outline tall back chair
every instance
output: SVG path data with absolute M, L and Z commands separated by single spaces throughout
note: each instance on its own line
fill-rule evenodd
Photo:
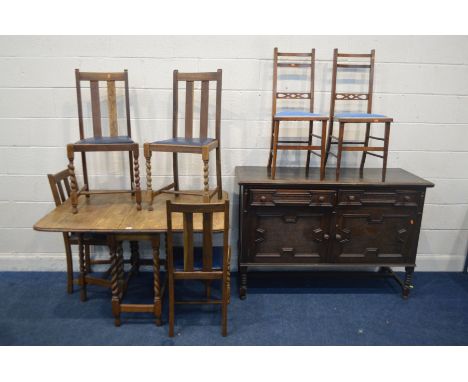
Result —
M 312 49 L 311 53 L 280 53 L 275 47 L 273 62 L 273 81 L 272 104 L 272 128 L 270 150 L 268 168 L 271 168 L 271 175 L 274 180 L 276 173 L 277 150 L 307 150 L 306 170 L 310 164 L 310 157 L 311 153 L 319 156 L 321 160 L 320 178 L 324 179 L 325 137 L 328 117 L 322 114 L 318 114 L 314 113 L 314 92 L 315 70 L 315 49 Z M 288 91 L 282 90 L 278 92 L 278 70 L 281 68 L 308 68 L 310 80 L 308 92 Z M 307 139 L 301 138 L 279 138 L 280 121 L 309 122 L 309 130 Z M 297 103 L 297 100 L 308 100 L 309 104 L 308 110 L 287 109 L 283 110 L 278 110 L 277 104 L 278 100 L 286 100 Z M 322 135 L 317 135 L 313 134 L 313 121 L 322 121 Z M 312 145 L 313 137 L 320 139 L 320 145 Z M 320 150 L 318 154 L 315 150 Z
M 342 154 L 343 151 L 362 151 L 362 155 L 360 167 L 360 172 L 362 177 L 365 161 L 367 155 L 375 156 L 383 159 L 382 181 L 385 181 L 389 141 L 390 129 L 391 123 L 393 119 L 381 114 L 373 114 L 372 109 L 374 74 L 375 52 L 373 49 L 370 54 L 359 54 L 339 53 L 337 48 L 334 51 L 331 95 L 329 128 L 327 140 L 327 146 L 325 162 L 330 154 L 337 157 L 336 178 L 339 179 Z M 343 79 L 338 77 L 341 72 L 364 70 L 368 71 L 368 83 L 366 92 L 343 92 L 337 90 L 337 84 Z M 359 124 L 366 123 L 366 129 L 365 137 L 363 141 L 344 141 L 344 134 L 345 126 L 350 123 Z M 352 112 L 336 113 L 336 105 L 337 101 L 356 102 L 366 103 L 366 112 L 358 113 Z M 370 135 L 371 123 L 383 123 L 385 126 L 384 138 Z M 369 139 L 383 141 L 383 147 L 369 146 Z M 334 121 L 339 122 L 339 137 L 333 136 L 333 129 Z M 332 144 L 338 145 L 337 154 L 332 153 L 330 149 Z M 383 155 L 374 153 L 382 151 Z
M 207 204 L 186 204 L 172 203 L 168 199 L 167 204 L 167 262 L 169 297 L 169 336 L 174 336 L 174 327 L 175 303 L 222 304 L 222 335 L 227 336 L 227 306 L 229 302 L 230 288 L 230 258 L 231 254 L 229 244 L 229 201 Z M 222 299 L 210 299 L 208 294 L 206 300 L 194 301 L 175 301 L 174 280 L 203 280 L 207 282 L 214 280 L 221 280 Z M 173 244 L 173 221 L 175 213 L 181 213 L 183 220 L 183 240 L 184 246 L 182 264 L 179 266 L 175 259 Z M 221 218 L 219 213 L 223 214 L 224 225 L 223 236 L 223 249 L 222 258 L 216 257 L 213 248 L 213 219 Z M 203 227 L 202 231 L 203 239 L 203 252 L 201 260 L 195 256 L 194 245 L 194 219 L 201 219 Z
M 179 194 L 194 194 L 202 196 L 204 202 L 208 202 L 214 194 L 218 193 L 218 199 L 222 198 L 220 141 L 221 137 L 221 102 L 222 80 L 222 70 L 218 68 L 217 72 L 197 73 L 180 73 L 175 69 L 173 73 L 173 130 L 171 139 L 144 144 L 144 154 L 146 159 L 147 173 L 147 187 L 150 197 L 150 211 L 152 207 L 153 197 L 162 192 L 169 192 Z M 204 190 L 200 192 L 194 192 L 180 191 L 178 173 L 178 153 L 192 153 L 201 154 L 203 163 Z M 166 186 L 156 191 L 152 191 L 151 168 L 152 151 L 173 152 L 173 183 Z M 210 82 L 216 82 L 215 117 L 215 138 L 208 137 L 209 93 Z M 201 97 L 199 137 L 194 137 L 194 89 L 197 82 L 201 83 Z M 179 82 L 185 82 L 186 87 L 185 108 L 185 124 L 184 133 L 180 134 L 178 129 L 179 103 Z M 217 187 L 213 190 L 209 191 L 209 154 L 214 148 L 216 152 L 216 169 Z
M 128 73 L 126 69 L 124 72 L 108 73 L 82 72 L 75 69 L 78 110 L 80 139 L 77 143 L 67 145 L 67 154 L 69 161 L 69 170 L 71 178 L 71 197 L 73 212 L 77 212 L 78 197 L 85 194 L 88 198 L 92 193 L 120 193 L 124 192 L 134 194 L 136 198 L 137 208 L 141 210 L 141 196 L 138 157 L 139 157 L 138 144 L 133 141 L 131 137 L 130 110 L 129 102 Z M 102 151 L 128 151 L 130 171 L 131 190 L 95 191 L 90 192 L 87 167 L 86 152 L 99 152 Z M 87 138 L 85 136 L 81 82 L 89 82 L 90 88 L 92 119 L 92 136 Z M 125 93 L 126 129 L 125 134 L 119 136 L 117 110 L 116 82 L 123 82 Z M 103 122 L 101 111 L 100 84 L 106 83 L 107 97 L 108 135 L 103 134 Z M 76 184 L 76 179 L 74 163 L 74 152 L 81 152 L 84 182 L 84 187 L 78 191 Z

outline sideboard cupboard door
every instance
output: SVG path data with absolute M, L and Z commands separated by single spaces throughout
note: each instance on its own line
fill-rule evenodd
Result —
M 332 236 L 331 261 L 335 263 L 364 263 L 373 264 L 384 263 L 388 264 L 411 263 L 415 261 L 412 249 L 414 237 L 418 232 L 418 218 L 417 209 L 404 207 L 397 208 L 391 207 L 360 207 L 350 208 L 339 208 L 337 212 L 335 229 Z
M 326 263 L 330 236 L 329 232 L 332 215 L 330 209 L 313 207 L 264 207 L 250 209 L 245 220 L 244 233 L 247 243 L 247 253 L 248 261 L 252 263 L 284 264 L 299 263 Z

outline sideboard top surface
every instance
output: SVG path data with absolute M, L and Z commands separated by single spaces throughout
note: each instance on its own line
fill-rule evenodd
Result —
M 260 185 L 264 184 L 289 185 L 293 184 L 300 185 L 343 186 L 386 186 L 433 187 L 434 184 L 407 171 L 400 168 L 388 168 L 385 183 L 381 179 L 382 170 L 379 168 L 370 168 L 364 169 L 363 176 L 360 177 L 359 168 L 342 168 L 338 182 L 335 177 L 335 168 L 326 169 L 325 179 L 321 181 L 319 174 L 319 168 L 310 168 L 307 174 L 304 167 L 277 167 L 275 180 L 271 179 L 271 171 L 265 166 L 237 166 L 235 169 L 236 178 L 239 185 Z

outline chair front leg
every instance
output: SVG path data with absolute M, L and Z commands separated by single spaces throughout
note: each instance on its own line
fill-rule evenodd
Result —
M 385 182 L 386 178 L 387 163 L 388 153 L 389 143 L 390 129 L 391 123 L 386 121 L 385 126 L 384 145 L 383 160 L 382 177 L 382 181 Z
M 279 135 L 279 129 L 280 121 L 275 121 L 274 125 L 273 140 L 273 158 L 272 162 L 271 175 L 272 179 L 275 179 L 276 173 L 277 150 Z
M 74 162 L 74 148 L 72 144 L 67 144 L 67 156 L 69 161 L 68 168 L 70 179 L 70 186 L 71 190 L 70 192 L 70 196 L 72 207 L 72 211 L 75 215 L 78 211 L 77 209 L 78 201 L 78 190 Z
M 370 123 L 366 123 L 366 133 L 364 143 L 364 148 L 368 147 L 369 145 L 369 140 L 371 124 Z M 363 175 L 364 167 L 367 155 L 367 151 L 365 150 L 363 150 L 362 155 L 360 167 L 360 176 L 362 177 Z
M 146 161 L 146 170 L 147 182 L 148 204 L 148 210 L 151 211 L 153 210 L 153 198 L 154 196 L 152 188 L 152 179 L 151 162 L 152 152 L 149 143 L 145 143 L 144 146 L 144 154 Z
M 135 193 L 137 206 L 137 210 L 141 210 L 141 192 L 140 183 L 139 162 L 139 148 L 137 143 L 134 147 L 133 152 L 134 167 L 135 187 Z
M 313 121 L 309 121 L 309 127 L 308 142 L 308 146 L 311 146 L 313 137 L 312 135 L 313 133 Z M 308 172 L 310 164 L 311 150 L 307 150 L 306 169 Z
M 203 174 L 204 182 L 203 201 L 206 203 L 210 201 L 209 188 L 209 151 L 207 150 L 203 150 L 202 156 L 203 162 Z
M 343 148 L 344 134 L 344 129 L 345 125 L 342 121 L 339 124 L 339 130 L 338 149 L 337 153 L 336 174 L 336 180 L 339 180 L 340 176 L 341 161 Z
M 322 121 L 321 150 L 321 154 L 320 158 L 321 162 L 320 169 L 320 180 L 323 180 L 325 177 L 326 157 L 326 137 L 327 125 L 327 121 L 325 120 L 326 121 Z

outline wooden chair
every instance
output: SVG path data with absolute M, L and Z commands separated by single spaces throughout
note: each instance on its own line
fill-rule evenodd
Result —
M 88 198 L 91 194 L 104 193 L 132 193 L 136 196 L 137 209 L 141 211 L 141 197 L 139 167 L 138 161 L 139 153 L 138 144 L 133 141 L 131 137 L 130 108 L 129 103 L 128 72 L 106 73 L 82 72 L 75 69 L 79 124 L 80 139 L 77 143 L 67 145 L 68 166 L 71 179 L 71 200 L 73 213 L 77 213 L 78 196 L 85 194 Z M 131 190 L 90 191 L 88 177 L 86 157 L 86 152 L 101 152 L 104 151 L 128 151 L 130 167 Z M 93 130 L 93 136 L 85 139 L 81 85 L 81 81 L 90 81 L 91 103 Z M 116 81 L 124 82 L 125 94 L 126 126 L 126 135 L 119 135 L 118 131 L 116 85 Z M 103 136 L 101 121 L 100 92 L 99 84 L 106 81 L 107 89 L 107 101 L 109 132 L 110 136 Z M 76 182 L 74 159 L 74 152 L 81 152 L 84 182 L 83 188 L 78 190 Z
M 96 265 L 111 264 L 110 259 L 92 259 L 90 255 L 90 245 L 107 247 L 108 244 L 106 235 L 97 233 L 81 235 L 74 233 L 63 233 L 66 257 L 67 271 L 67 290 L 69 294 L 73 293 L 73 285 L 77 284 L 81 286 L 81 300 L 86 300 L 86 284 L 103 286 L 104 287 L 111 288 L 111 282 L 108 278 L 110 275 L 111 269 L 107 270 L 102 278 L 94 277 L 89 275 L 92 271 L 92 265 Z M 71 191 L 68 169 L 65 169 L 55 174 L 47 174 L 54 201 L 56 206 L 60 206 L 70 197 Z M 123 267 L 123 262 L 130 262 L 132 267 L 138 267 L 139 261 L 138 241 L 131 241 L 131 259 L 123 261 L 121 250 L 121 242 L 119 242 L 119 255 L 122 261 L 121 266 Z M 72 256 L 72 245 L 82 246 L 79 251 L 80 277 L 74 280 Z
M 325 161 L 326 162 L 329 154 L 336 156 L 337 160 L 336 173 L 336 179 L 339 180 L 342 155 L 342 151 L 362 151 L 362 156 L 360 166 L 360 172 L 362 177 L 365 161 L 367 155 L 375 156 L 383 159 L 382 178 L 385 182 L 390 131 L 391 123 L 393 119 L 384 115 L 372 113 L 373 88 L 375 53 L 373 49 L 370 54 L 356 54 L 340 53 L 335 48 L 334 53 L 333 64 L 329 130 L 327 140 L 327 147 Z M 368 82 L 368 89 L 366 93 L 337 92 L 338 72 L 340 68 L 348 71 L 354 69 L 358 70 L 364 69 L 369 71 Z M 336 101 L 367 101 L 367 109 L 366 113 L 355 113 L 351 112 L 341 113 L 336 113 L 335 110 Z M 366 123 L 366 131 L 364 141 L 345 141 L 344 136 L 345 126 L 348 124 L 361 124 Z M 370 134 L 371 123 L 383 123 L 385 127 L 384 137 L 377 137 Z M 383 141 L 383 147 L 369 146 L 369 139 Z M 339 137 L 333 136 L 333 125 L 335 120 L 339 123 Z M 330 151 L 332 144 L 338 145 L 338 149 L 336 155 Z M 383 155 L 377 154 L 374 152 L 383 152 Z M 343 63 L 339 58 L 347 60 Z M 362 63 L 362 59 L 366 59 L 366 62 Z
M 218 199 L 222 199 L 221 160 L 220 150 L 221 118 L 222 69 L 216 72 L 200 73 L 180 73 L 175 69 L 173 73 L 173 138 L 171 139 L 144 144 L 144 154 L 146 159 L 147 175 L 147 188 L 149 192 L 149 209 L 152 210 L 153 197 L 163 192 L 179 194 L 194 194 L 202 196 L 204 202 L 209 202 L 214 194 L 218 193 Z M 192 153 L 201 154 L 203 162 L 204 191 L 200 192 L 179 191 L 178 164 L 178 153 Z M 151 166 L 152 151 L 173 152 L 173 183 L 166 186 L 156 191 L 152 191 Z M 215 138 L 208 138 L 209 88 L 210 80 L 216 82 Z M 178 135 L 178 94 L 179 82 L 186 82 L 185 117 L 185 132 L 183 136 Z M 193 136 L 194 87 L 194 82 L 201 82 L 200 132 L 198 138 Z M 216 167 L 217 187 L 213 190 L 209 191 L 209 153 L 216 149 Z
M 167 204 L 167 263 L 169 298 L 169 337 L 174 336 L 174 312 L 175 304 L 222 304 L 222 335 L 227 336 L 227 306 L 229 302 L 230 290 L 230 258 L 231 254 L 229 244 L 229 202 L 205 204 L 184 204 L 172 203 L 168 199 Z M 174 284 L 176 280 L 206 280 L 206 299 L 195 301 L 175 301 Z M 182 267 L 177 267 L 174 260 L 172 218 L 172 213 L 183 213 L 183 238 L 184 246 Z M 214 213 L 224 213 L 223 250 L 222 258 L 217 266 L 213 253 L 212 241 Z M 202 218 L 203 226 L 203 253 L 201 265 L 194 255 L 193 232 L 193 221 L 198 218 Z M 222 299 L 210 299 L 209 284 L 213 280 L 222 280 Z M 200 217 L 194 214 L 203 214 Z
M 268 165 L 271 170 L 272 179 L 275 178 L 276 172 L 277 150 L 307 150 L 306 170 L 309 169 L 311 153 L 321 158 L 320 175 L 321 181 L 324 177 L 325 165 L 325 140 L 328 116 L 314 113 L 314 90 L 315 68 L 315 49 L 312 49 L 311 53 L 280 53 L 277 48 L 274 49 L 273 70 L 272 118 L 272 128 L 270 150 Z M 309 92 L 291 92 L 277 91 L 278 83 L 278 68 L 310 68 L 310 88 Z M 309 130 L 307 140 L 299 138 L 279 138 L 280 121 L 289 122 L 309 122 Z M 277 100 L 310 100 L 308 110 L 287 109 L 281 110 L 277 109 Z M 321 135 L 313 134 L 313 125 L 314 121 L 321 121 L 322 129 Z M 312 141 L 314 137 L 320 139 L 321 145 L 312 145 Z M 295 57 L 295 61 L 288 60 L 283 58 Z M 315 150 L 320 150 L 318 154 Z

